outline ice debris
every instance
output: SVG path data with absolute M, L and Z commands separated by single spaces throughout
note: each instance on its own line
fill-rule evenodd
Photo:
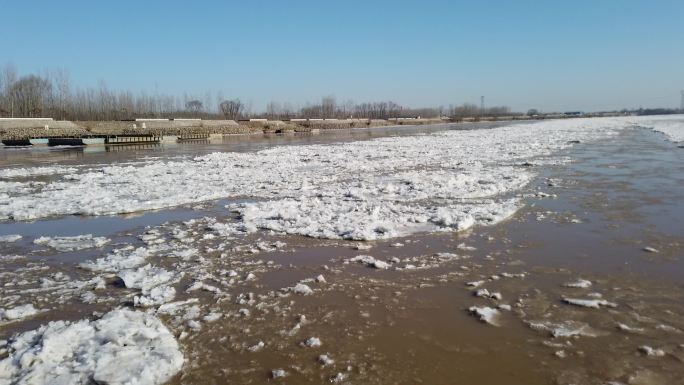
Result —
M 661 357 L 665 356 L 665 352 L 661 349 L 653 348 L 649 346 L 645 345 L 643 345 L 638 348 L 639 351 L 647 356 L 656 357 Z
M 564 302 L 572 305 L 591 308 L 598 309 L 601 307 L 617 307 L 617 304 L 608 301 L 603 299 L 584 299 L 570 298 L 564 297 L 563 300 Z
M 550 156 L 568 146 L 568 140 L 592 141 L 612 136 L 632 124 L 624 118 L 600 119 L 579 119 L 510 125 L 483 130 L 453 130 L 418 136 L 394 137 L 344 143 L 283 146 L 255 152 L 218 152 L 193 158 L 149 160 L 124 165 L 116 164 L 79 171 L 43 184 L 32 186 L 33 181 L 17 181 L 18 186 L 0 187 L 0 195 L 15 194 L 0 204 L 0 219 L 28 220 L 57 215 L 107 215 L 157 209 L 239 196 L 257 198 L 246 202 L 229 205 L 229 209 L 239 214 L 235 221 L 225 224 L 226 234 L 250 233 L 265 230 L 322 238 L 361 240 L 386 239 L 420 232 L 461 231 L 476 225 L 492 225 L 510 217 L 522 206 L 522 198 L 513 195 L 535 177 L 535 169 L 523 169 L 515 165 L 527 160 Z M 306 175 L 307 189 L 302 189 L 302 175 Z M 161 238 L 150 237 L 149 242 L 164 242 Z M 11 193 L 17 189 L 29 189 L 21 194 Z
M 90 248 L 101 247 L 109 243 L 110 239 L 103 237 L 95 237 L 91 234 L 85 234 L 85 235 L 58 237 L 51 237 L 43 236 L 34 240 L 34 244 L 47 246 L 61 252 L 77 251 Z
M 10 243 L 15 242 L 23 238 L 22 235 L 14 234 L 10 234 L 8 235 L 1 235 L 0 238 L 0 243 Z
M 485 307 L 481 307 L 473 306 L 469 308 L 469 312 L 476 316 L 481 321 L 489 324 L 495 326 L 499 326 L 499 321 L 500 311 L 494 308 L 483 306 Z
M 294 287 L 290 288 L 291 291 L 296 294 L 303 295 L 308 295 L 313 294 L 313 290 L 307 285 L 302 283 L 297 283 Z
M 78 384 L 95 383 L 152 385 L 165 383 L 181 370 L 184 359 L 177 342 L 169 330 L 155 317 L 149 314 L 125 309 L 116 309 L 104 315 L 101 319 L 93 321 L 83 320 L 74 322 L 64 321 L 53 321 L 34 330 L 25 332 L 12 337 L 7 345 L 8 356 L 0 362 L 0 382 L 34 385 L 45 384 Z
M 565 287 L 572 288 L 587 288 L 591 287 L 592 283 L 591 281 L 580 278 L 575 281 L 569 282 L 568 282 L 562 285 Z
M 550 322 L 552 321 L 531 321 L 527 323 L 531 329 L 549 332 L 554 338 L 580 336 L 591 337 L 595 337 L 599 335 L 599 333 L 587 324 L 582 322 L 576 321 Z
M 378 269 L 386 269 L 390 267 L 389 263 L 379 260 L 371 256 L 367 255 L 359 255 L 352 258 L 348 259 L 349 262 L 355 262 L 364 264 L 369 267 L 372 267 Z
M 17 307 L 6 309 L 0 308 L 0 321 L 14 321 L 29 317 L 35 315 L 41 311 L 37 309 L 31 304 L 24 304 L 26 305 L 15 306 Z
M 321 354 L 323 355 L 319 355 L 318 360 L 319 363 L 325 366 L 331 365 L 334 364 L 335 361 L 332 359 L 326 354 Z
M 322 344 L 321 340 L 319 338 L 315 337 L 310 337 L 302 343 L 303 346 L 310 347 L 320 347 Z

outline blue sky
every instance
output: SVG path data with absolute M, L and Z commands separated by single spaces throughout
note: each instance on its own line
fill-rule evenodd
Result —
M 12 63 L 22 74 L 60 68 L 68 71 L 75 86 L 97 86 L 101 80 L 114 89 L 196 95 L 222 90 L 226 97 L 239 97 L 260 111 L 269 100 L 288 102 L 295 106 L 318 101 L 322 95 L 333 95 L 339 100 L 369 101 L 388 100 L 416 107 L 479 102 L 480 95 L 485 95 L 487 105 L 508 105 L 520 111 L 535 107 L 546 111 L 584 110 L 588 111 L 628 107 L 679 106 L 679 90 L 684 89 L 684 1 L 645 1 L 617 0 L 567 1 L 520 0 L 516 1 L 300 1 L 296 0 L 208 1 L 0 1 L 0 64 Z

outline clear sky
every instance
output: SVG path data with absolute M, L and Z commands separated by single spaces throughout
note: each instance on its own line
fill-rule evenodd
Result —
M 389 100 L 416 107 L 479 102 L 480 95 L 485 95 L 487 105 L 507 105 L 521 112 L 533 107 L 546 111 L 584 110 L 588 111 L 629 107 L 678 106 L 684 83 L 684 0 L 638 0 L 375 1 L 305 1 L 291 0 L 195 1 L 56 1 L 0 0 L 0 64 L 12 63 L 22 74 L 60 68 L 68 71 L 75 86 L 96 86 L 103 80 L 112 89 L 198 95 L 221 90 L 227 98 L 239 97 L 260 111 L 270 99 L 296 106 L 318 101 L 322 95 L 333 95 L 340 101 L 351 99 L 355 102 Z

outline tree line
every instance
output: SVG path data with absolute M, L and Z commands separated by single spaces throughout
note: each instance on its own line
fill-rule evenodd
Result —
M 372 119 L 411 118 L 419 117 L 430 118 L 446 116 L 456 118 L 511 115 L 509 107 L 492 107 L 484 109 L 472 104 L 445 107 L 412 108 L 390 101 L 356 103 L 352 101 L 338 102 L 334 96 L 324 96 L 319 103 L 295 107 L 289 103 L 269 102 L 264 111 L 254 112 L 238 98 L 225 99 L 222 92 L 207 92 L 199 96 L 185 94 L 181 96 L 167 95 L 156 92 L 152 94 L 143 92 L 136 94 L 129 91 L 118 91 L 110 89 L 102 82 L 95 88 L 77 88 L 72 86 L 68 73 L 61 70 L 19 76 L 15 68 L 7 64 L 0 71 L 0 117 L 30 118 L 35 117 L 49 117 L 60 120 L 86 121 L 91 120 L 125 120 L 139 118 L 192 118 L 215 119 L 265 118 L 269 119 L 318 118 L 349 118 Z

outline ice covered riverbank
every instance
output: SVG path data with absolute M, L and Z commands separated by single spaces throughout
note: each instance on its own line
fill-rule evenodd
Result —
M 640 117 L 635 120 L 635 123 L 641 126 L 651 128 L 655 131 L 660 132 L 667 136 L 672 142 L 684 142 L 684 115 L 665 115 L 663 116 L 646 116 Z
M 495 223 L 513 214 L 520 204 L 514 193 L 530 181 L 535 172 L 528 166 L 561 161 L 551 154 L 578 141 L 590 141 L 608 137 L 631 124 L 622 118 L 551 121 L 507 126 L 488 130 L 452 131 L 409 137 L 393 137 L 339 144 L 277 147 L 253 153 L 216 153 L 191 159 L 134 163 L 126 166 L 109 166 L 68 171 L 51 182 L 36 182 L 30 179 L 6 178 L 0 186 L 0 218 L 26 220 L 70 214 L 103 215 L 158 209 L 222 198 L 247 198 L 255 201 L 228 207 L 242 215 L 228 230 L 236 233 L 267 229 L 315 237 L 358 239 L 374 239 L 405 235 L 419 231 L 461 230 L 476 224 Z M 22 172 L 6 172 L 7 176 L 40 174 L 29 169 Z

